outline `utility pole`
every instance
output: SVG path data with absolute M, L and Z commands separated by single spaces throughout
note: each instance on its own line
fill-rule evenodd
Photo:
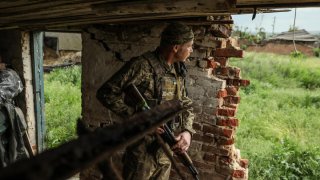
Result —
M 272 35 L 274 35 L 275 25 L 276 20 L 276 16 L 274 16 L 272 27 Z

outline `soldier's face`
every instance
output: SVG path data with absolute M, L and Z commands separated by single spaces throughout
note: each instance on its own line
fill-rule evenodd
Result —
M 184 62 L 190 55 L 193 51 L 193 39 L 192 41 L 185 43 L 181 45 L 177 45 L 177 50 L 175 56 L 176 61 L 179 62 Z

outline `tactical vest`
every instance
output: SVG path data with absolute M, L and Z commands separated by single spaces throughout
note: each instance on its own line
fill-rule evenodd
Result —
M 157 104 L 161 104 L 161 102 L 174 99 L 176 98 L 180 100 L 182 100 L 182 84 L 185 88 L 185 84 L 186 68 L 183 62 L 175 63 L 174 64 L 174 70 L 169 72 L 167 72 L 157 57 L 155 57 L 155 53 L 153 51 L 152 53 L 148 53 L 142 56 L 146 59 L 153 70 L 154 88 L 154 93 L 153 98 L 157 100 Z M 169 128 L 170 126 L 172 130 L 176 130 L 182 123 L 182 116 L 180 113 L 175 120 L 171 121 L 168 122 Z
M 152 68 L 154 70 L 153 74 L 154 84 L 154 92 L 153 98 L 158 100 L 158 104 L 160 104 L 162 100 L 170 100 L 176 98 L 173 96 L 177 96 L 177 97 L 180 101 L 182 97 L 182 86 L 186 87 L 185 86 L 185 81 L 186 73 L 187 71 L 185 66 L 184 63 L 180 62 L 178 63 L 174 63 L 174 72 L 166 72 L 164 68 L 161 64 L 158 59 L 155 55 L 155 54 L 151 52 L 146 54 L 142 56 L 147 60 L 149 64 Z M 166 75 L 171 73 L 171 76 Z M 162 94 L 165 93 L 167 94 Z

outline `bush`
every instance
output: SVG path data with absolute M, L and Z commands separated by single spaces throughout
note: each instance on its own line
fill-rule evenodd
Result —
M 290 55 L 292 58 L 296 58 L 301 59 L 306 57 L 302 52 L 298 51 L 294 51 L 290 53 Z
M 50 74 L 45 74 L 44 81 L 45 105 L 46 130 L 46 145 L 49 149 L 57 146 L 72 139 L 76 138 L 76 134 L 75 129 L 76 125 L 76 121 L 81 115 L 81 91 L 80 87 L 81 81 L 80 74 L 81 76 L 81 67 L 77 66 L 68 68 L 60 69 L 53 70 Z
M 249 47 L 247 45 L 243 44 L 241 44 L 240 47 L 242 50 L 245 50 Z
M 320 57 L 320 48 L 314 48 L 313 50 L 314 54 L 316 57 Z
M 254 168 L 252 174 L 253 177 L 259 177 L 262 179 L 297 179 L 320 179 L 320 171 L 318 171 L 320 168 L 320 157 L 319 148 L 309 149 L 307 151 L 299 148 L 300 147 L 287 139 L 285 139 L 281 142 L 276 144 L 273 148 L 272 153 L 268 156 L 261 157 L 256 154 L 254 155 L 250 165 L 254 166 L 263 167 L 258 169 Z
M 75 86 L 80 87 L 81 85 L 81 67 L 79 66 L 71 66 L 73 67 L 69 67 L 57 69 L 53 70 L 47 77 L 47 80 L 50 84 L 50 82 L 57 81 L 63 84 L 66 83 L 70 83 Z

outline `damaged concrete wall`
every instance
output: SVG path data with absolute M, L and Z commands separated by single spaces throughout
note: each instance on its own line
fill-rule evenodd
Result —
M 227 64 L 228 57 L 242 57 L 242 51 L 235 48 L 232 41 L 229 37 L 231 33 L 231 25 L 209 25 L 203 26 L 199 25 L 197 26 L 192 26 L 196 36 L 194 52 L 187 65 L 189 72 L 187 84 L 189 91 L 189 96 L 193 99 L 196 116 L 194 127 L 197 132 L 194 136 L 189 153 L 200 173 L 200 179 L 204 180 L 208 179 L 247 179 L 247 167 L 248 161 L 241 159 L 239 150 L 234 147 L 234 138 L 236 129 L 239 123 L 235 115 L 240 98 L 238 92 L 240 85 L 248 85 L 249 82 L 240 78 L 240 69 L 235 67 L 229 67 Z M 153 50 L 158 46 L 161 32 L 166 25 L 165 23 L 153 23 L 141 25 L 128 25 L 98 26 L 87 28 L 82 35 L 83 43 L 83 57 L 82 61 L 83 69 L 82 81 L 83 109 L 83 120 L 93 127 L 108 125 L 117 121 L 117 117 L 111 112 L 107 110 L 97 101 L 95 96 L 97 89 L 128 61 L 133 57 L 138 56 L 147 51 Z M 173 170 L 171 179 L 180 179 Z M 191 177 L 185 169 L 184 174 L 190 179 Z
M 36 127 L 34 109 L 34 99 L 33 92 L 32 75 L 32 71 L 30 43 L 30 36 L 29 32 L 22 32 L 18 30 L 4 30 L 0 32 L 0 54 L 3 58 L 4 62 L 8 64 L 12 65 L 13 69 L 17 72 L 23 82 L 24 88 L 23 92 L 19 94 L 16 100 L 17 105 L 21 108 L 25 116 L 27 122 L 28 128 L 28 132 L 30 140 L 31 145 L 34 151 L 36 151 Z
M 96 98 L 96 90 L 107 80 L 124 65 L 125 62 L 130 60 L 133 57 L 138 56 L 147 51 L 154 50 L 159 42 L 159 35 L 165 24 L 158 25 L 147 25 L 135 26 L 131 25 L 105 26 L 93 27 L 86 29 L 82 35 L 83 50 L 82 53 L 82 93 L 83 119 L 89 124 L 93 126 L 99 126 L 100 123 L 107 125 L 112 123 L 117 120 L 116 116 L 101 105 Z

